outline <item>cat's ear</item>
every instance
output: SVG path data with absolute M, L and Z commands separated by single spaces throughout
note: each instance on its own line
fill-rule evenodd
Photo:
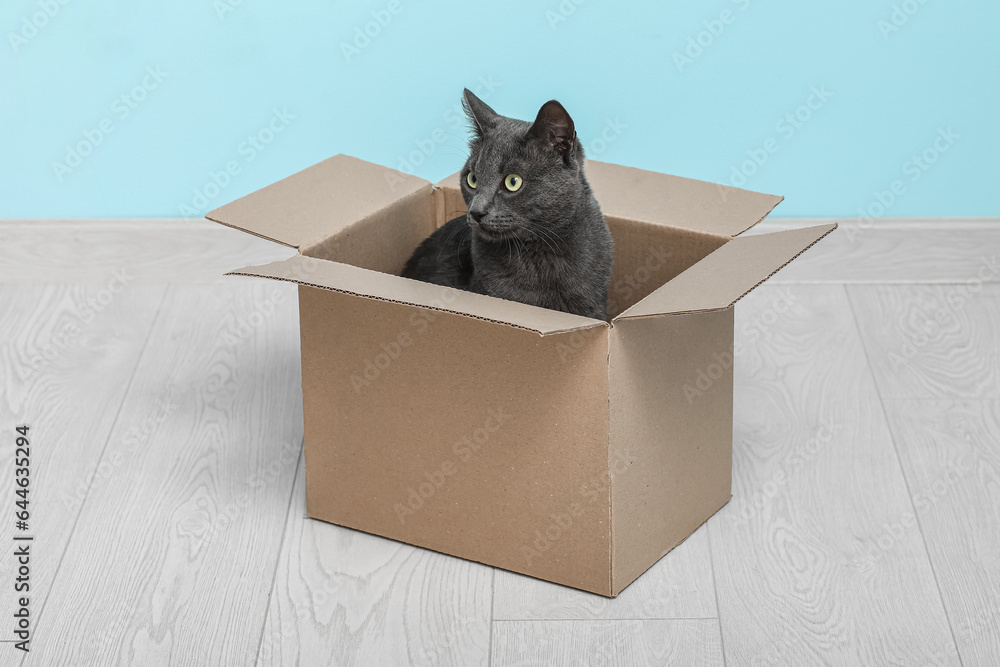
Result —
M 468 89 L 466 87 L 463 94 L 463 105 L 478 134 L 481 137 L 496 125 L 496 121 L 499 116 L 495 111 Z
M 555 151 L 565 159 L 573 151 L 576 141 L 575 127 L 572 119 L 563 106 L 557 100 L 550 100 L 541 107 L 534 123 L 529 131 L 528 136 L 537 140 L 550 149 Z

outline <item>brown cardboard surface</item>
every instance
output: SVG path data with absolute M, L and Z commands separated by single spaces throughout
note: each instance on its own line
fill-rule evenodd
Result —
M 612 477 L 613 591 L 615 595 L 685 538 L 730 499 L 733 398 L 733 309 L 713 312 L 620 321 L 612 329 L 609 363 L 610 419 L 609 467 Z
M 458 172 L 435 184 L 435 197 L 438 204 L 438 221 L 437 226 L 441 226 L 450 220 L 467 212 L 467 208 L 461 193 Z
M 653 223 L 725 237 L 736 236 L 767 216 L 783 197 L 723 186 L 718 184 L 607 163 L 589 160 L 586 165 L 586 175 L 605 216 Z
M 430 183 L 417 177 L 345 155 L 339 154 L 210 212 L 205 216 L 210 220 L 297 248 L 305 247 L 335 233 L 364 218 L 381 210 L 401 198 L 420 190 L 433 191 Z
M 614 238 L 614 259 L 612 275 L 608 293 L 608 317 L 613 318 L 724 244 L 729 239 L 711 235 L 625 219 L 607 218 L 607 222 Z
M 609 596 L 610 592 L 610 521 L 607 488 L 600 483 L 608 461 L 607 328 L 547 337 L 477 319 L 395 303 L 378 302 L 316 288 L 300 287 L 307 501 L 309 516 Z
M 616 320 L 665 314 L 716 310 L 728 308 L 750 291 L 836 228 L 836 223 L 767 234 L 752 235 L 731 240 L 624 312 Z
M 232 271 L 227 274 L 263 277 L 283 280 L 388 302 L 404 303 L 509 325 L 546 335 L 597 327 L 605 330 L 608 325 L 603 321 L 423 282 L 336 262 L 298 255 L 264 265 L 246 267 Z
M 300 249 L 302 255 L 348 264 L 362 268 L 398 275 L 415 248 L 436 229 L 436 211 L 434 199 L 426 190 L 418 190 L 397 200 L 379 211 L 351 225 L 328 237 Z

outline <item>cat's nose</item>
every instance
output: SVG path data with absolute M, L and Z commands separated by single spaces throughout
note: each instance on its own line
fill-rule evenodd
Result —
M 474 207 L 469 209 L 469 215 L 475 222 L 479 223 L 486 215 L 486 210 Z

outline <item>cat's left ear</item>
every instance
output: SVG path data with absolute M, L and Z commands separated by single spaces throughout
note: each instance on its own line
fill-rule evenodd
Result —
M 557 153 L 565 159 L 572 154 L 576 141 L 575 127 L 572 119 L 563 106 L 557 100 L 550 100 L 541 107 L 534 123 L 529 131 L 528 136 L 536 139 L 544 145 Z

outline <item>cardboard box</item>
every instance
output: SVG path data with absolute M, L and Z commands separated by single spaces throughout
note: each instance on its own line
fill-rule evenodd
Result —
M 438 184 L 340 154 L 207 214 L 209 219 L 298 249 L 291 259 L 230 272 L 299 283 L 307 506 L 311 517 L 607 596 L 614 596 L 699 527 L 731 498 L 733 311 L 738 300 L 837 226 L 831 224 L 761 235 L 739 236 L 770 213 L 780 197 L 589 160 L 586 171 L 616 242 L 608 322 L 404 279 L 397 275 L 414 248 L 436 228 L 465 210 L 456 174 Z

